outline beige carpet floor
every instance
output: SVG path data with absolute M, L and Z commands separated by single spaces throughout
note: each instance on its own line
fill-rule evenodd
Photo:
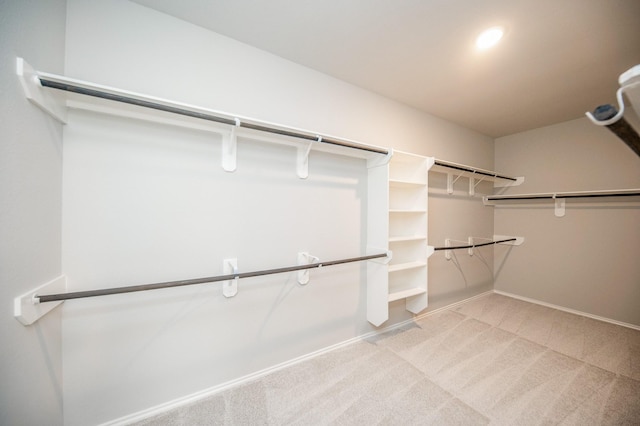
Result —
M 622 327 L 495 294 L 491 294 L 423 318 L 415 323 L 295 365 L 243 385 L 222 392 L 188 406 L 142 421 L 140 425 L 499 425 L 640 425 L 640 331 Z

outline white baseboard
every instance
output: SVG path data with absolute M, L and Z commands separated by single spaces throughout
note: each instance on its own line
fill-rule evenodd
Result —
M 469 298 L 416 316 L 407 320 L 367 333 L 319 350 L 233 380 L 150 408 L 118 419 L 103 423 L 102 426 L 117 426 L 126 425 L 182 407 L 206 398 L 225 390 L 254 380 L 266 375 L 347 346 L 375 336 L 410 324 L 435 314 L 492 294 L 497 294 L 556 309 L 566 312 L 634 329 L 640 330 L 639 326 L 629 324 L 547 303 L 537 300 L 497 290 L 491 290 Z
M 319 356 L 389 331 L 402 327 L 434 314 L 491 294 L 494 292 L 489 291 L 464 300 L 421 314 L 409 319 L 347 340 L 339 343 L 279 364 L 213 387 L 182 397 L 173 400 L 102 424 L 101 426 L 117 426 L 128 425 L 190 404 L 209 397 L 224 390 L 249 382 L 269 374 L 286 368 L 296 364 Z
M 640 330 L 640 326 L 615 320 L 608 318 L 599 316 L 553 304 L 548 303 L 534 299 L 498 290 L 493 290 L 493 293 L 516 299 L 543 306 L 574 314 L 609 323 L 633 329 Z
M 269 374 L 286 368 L 309 359 L 311 359 L 324 354 L 360 341 L 378 333 L 378 331 L 365 334 L 316 351 L 267 368 L 230 381 L 167 402 L 114 420 L 103 423 L 99 426 L 115 426 L 128 425 L 190 404 L 209 397 L 215 394 L 230 388 L 244 384 Z

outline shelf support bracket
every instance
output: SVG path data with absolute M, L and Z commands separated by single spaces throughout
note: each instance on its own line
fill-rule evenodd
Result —
M 17 74 L 26 97 L 29 101 L 40 108 L 62 124 L 66 124 L 67 120 L 67 114 L 66 107 L 61 100 L 57 99 L 53 94 L 44 90 L 40 83 L 37 71 L 22 58 L 18 57 L 16 63 L 16 74 Z
M 222 166 L 225 171 L 230 172 L 235 172 L 237 165 L 237 139 L 236 130 L 240 125 L 240 120 L 236 118 L 236 125 L 232 127 L 229 133 L 223 135 L 222 142 Z
M 309 156 L 313 143 L 309 143 L 306 145 L 301 145 L 297 147 L 297 157 L 296 172 L 298 177 L 305 180 L 308 176 Z M 318 143 L 322 141 L 322 136 L 317 136 Z
M 57 293 L 63 293 L 67 291 L 67 287 L 66 276 L 62 275 L 57 278 L 34 289 L 14 299 L 14 316 L 18 321 L 24 325 L 28 325 L 32 324 L 58 306 L 64 302 L 62 301 L 53 302 L 41 304 L 37 296 L 38 294 Z
M 229 258 L 223 260 L 223 275 L 229 275 L 233 274 L 236 275 L 234 279 L 223 282 L 223 295 L 228 298 L 236 296 L 238 289 L 238 283 L 239 277 L 237 276 L 238 272 L 238 263 L 237 258 Z
M 565 201 L 567 201 L 563 198 L 557 198 L 557 194 L 553 194 L 554 203 L 555 203 L 554 213 L 556 217 L 564 217 L 565 215 Z
M 453 189 L 454 184 L 464 175 L 462 174 L 458 175 L 454 180 L 453 178 L 453 174 L 449 173 L 447 173 L 447 193 L 449 194 L 453 194 L 454 190 Z
M 445 259 L 448 261 L 452 260 L 451 259 L 451 250 L 445 250 Z M 446 240 L 445 238 L 445 247 L 450 247 L 451 245 L 451 240 L 447 238 Z
M 469 196 L 474 196 L 475 194 L 475 189 L 479 184 L 485 180 L 485 176 L 481 176 L 477 181 L 475 177 L 470 177 L 469 180 Z
M 307 265 L 315 263 L 318 263 L 318 268 L 322 267 L 319 258 L 310 254 L 306 252 L 298 252 L 298 260 L 297 265 Z M 309 283 L 310 277 L 310 272 L 309 268 L 304 270 L 299 270 L 297 273 L 297 280 L 300 285 L 305 285 Z

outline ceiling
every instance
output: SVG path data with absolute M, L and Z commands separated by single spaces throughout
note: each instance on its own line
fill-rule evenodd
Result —
M 618 75 L 640 62 L 640 0 L 298 0 L 132 0 L 141 4 L 232 38 L 490 136 L 497 137 L 577 118 L 601 104 L 615 102 Z M 474 39 L 484 29 L 495 25 L 505 26 L 506 34 L 496 47 L 480 52 L 475 49 Z

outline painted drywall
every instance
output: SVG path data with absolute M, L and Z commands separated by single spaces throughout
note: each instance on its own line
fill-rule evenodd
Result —
M 640 298 L 640 265 L 637 261 L 637 255 L 640 251 L 640 201 L 635 199 L 595 200 L 566 201 L 566 216 L 554 217 L 553 204 L 548 201 L 495 207 L 495 232 L 525 236 L 525 244 L 512 250 L 502 248 L 496 249 L 495 270 L 496 276 L 495 289 L 598 316 L 640 326 L 640 313 L 637 302 Z M 496 166 L 507 172 L 527 177 L 524 184 L 504 193 L 548 192 L 640 188 L 640 159 L 625 144 L 604 128 L 594 125 L 585 118 L 563 123 L 497 139 L 495 147 Z
M 37 324 L 25 327 L 13 317 L 13 299 L 28 291 L 61 275 L 61 250 L 62 130 L 60 125 L 26 100 L 16 74 L 16 56 L 24 57 L 34 65 L 62 73 L 64 61 L 65 1 L 40 0 L 36 1 L 0 1 L 0 150 L 0 281 L 0 299 L 2 303 L 0 314 L 0 380 L 2 387 L 0 394 L 0 424 L 9 425 L 62 424 L 62 371 L 61 316 L 58 308 Z
M 309 178 L 303 181 L 295 176 L 295 150 L 289 147 L 242 140 L 238 148 L 238 170 L 231 174 L 220 168 L 220 138 L 214 134 L 79 111 L 71 114 L 64 136 L 63 266 L 72 290 L 153 282 L 221 274 L 223 258 L 236 256 L 243 271 L 292 265 L 301 249 L 326 260 L 365 253 L 367 170 L 364 160 L 314 152 L 310 158 Z M 99 423 L 127 416 L 216 386 L 375 330 L 366 320 L 364 265 L 354 264 L 313 271 L 309 285 L 297 285 L 294 273 L 242 282 L 236 298 L 224 299 L 219 284 L 65 302 L 63 324 L 65 422 L 70 425 Z M 488 168 L 493 166 L 493 143 L 491 139 L 219 35 L 124 0 L 95 1 L 68 1 L 66 73 L 71 77 L 354 140 Z M 490 236 L 493 232 L 492 210 L 464 195 L 466 180 L 459 180 L 454 196 L 443 195 L 446 176 L 431 172 L 430 244 L 441 245 L 446 237 Z M 492 284 L 492 260 L 461 257 L 457 264 L 433 255 L 429 277 L 430 309 L 488 290 Z M 392 305 L 388 325 L 410 318 L 401 301 Z

